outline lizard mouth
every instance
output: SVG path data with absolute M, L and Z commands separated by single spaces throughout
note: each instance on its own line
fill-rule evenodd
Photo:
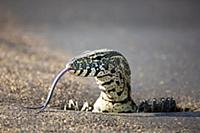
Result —
M 72 67 L 72 63 L 70 62 L 66 64 L 66 68 L 64 69 L 68 69 L 67 72 L 72 73 L 76 73 L 76 70 Z
M 76 70 L 74 69 L 69 69 L 68 72 L 74 74 L 72 73 L 76 73 Z

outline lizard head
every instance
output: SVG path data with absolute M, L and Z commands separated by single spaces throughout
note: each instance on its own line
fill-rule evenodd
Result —
M 99 72 L 104 70 L 108 69 L 110 63 L 109 60 L 112 55 L 117 54 L 115 53 L 120 54 L 117 52 L 112 50 L 104 49 L 99 49 L 101 50 L 97 50 L 89 52 L 87 51 L 82 54 L 79 56 L 73 58 L 70 62 L 66 64 L 66 68 L 68 68 L 70 69 L 69 73 L 73 74 L 73 75 L 86 77 L 89 76 L 97 76 Z

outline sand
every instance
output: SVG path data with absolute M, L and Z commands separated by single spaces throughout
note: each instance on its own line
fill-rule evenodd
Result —
M 5 32 L 0 34 L 0 113 L 0 132 L 13 132 L 11 133 L 20 132 L 196 132 L 200 131 L 200 115 L 198 112 L 200 107 L 200 103 L 196 99 L 193 103 L 189 99 L 187 103 L 187 97 L 183 96 L 184 102 L 180 102 L 178 106 L 186 106 L 191 108 L 196 113 L 186 114 L 182 113 L 166 114 L 161 115 L 157 114 L 140 113 L 128 114 L 104 114 L 88 112 L 55 110 L 62 107 L 68 99 L 74 99 L 82 102 L 85 100 L 94 101 L 98 95 L 98 89 L 92 85 L 88 85 L 85 80 L 68 75 L 65 75 L 59 83 L 49 107 L 45 112 L 37 113 L 37 111 L 24 108 L 24 106 L 32 106 L 41 104 L 45 99 L 48 93 L 48 88 L 53 78 L 64 66 L 67 60 L 71 56 L 61 50 L 48 48 L 48 40 L 32 34 L 24 34 L 20 32 L 10 33 L 12 32 Z

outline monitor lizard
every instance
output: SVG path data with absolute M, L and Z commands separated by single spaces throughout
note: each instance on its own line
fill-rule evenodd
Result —
M 68 104 L 66 104 L 66 109 L 71 109 L 85 111 L 100 112 L 104 113 L 108 112 L 117 113 L 123 113 L 146 112 L 173 112 L 177 109 L 176 105 L 176 101 L 171 97 L 163 98 L 158 99 L 154 98 L 150 100 L 144 100 L 138 105 L 134 102 L 131 96 L 131 71 L 127 59 L 119 52 L 115 50 L 102 49 L 86 52 L 74 58 L 66 64 L 66 67 L 60 71 L 53 81 L 52 85 L 51 85 L 49 94 L 44 104 L 38 107 L 28 107 L 34 109 L 40 109 L 41 112 L 46 108 L 52 96 L 57 83 L 62 76 L 67 72 L 71 74 L 76 76 L 87 77 L 94 77 L 96 80 L 100 90 L 101 90 L 100 95 L 93 105 L 89 105 L 86 101 L 80 108 L 77 103 L 70 99 Z

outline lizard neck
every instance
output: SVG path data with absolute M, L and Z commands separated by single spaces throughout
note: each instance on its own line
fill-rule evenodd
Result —
M 99 88 L 101 91 L 100 98 L 101 96 L 103 100 L 111 102 L 122 102 L 128 99 L 130 100 L 131 98 L 131 87 L 129 82 L 125 82 L 122 86 L 119 86 L 115 83 L 111 84 L 107 86 L 104 85 L 105 82 L 102 83 L 102 82 L 97 79 L 96 79 L 99 86 Z

